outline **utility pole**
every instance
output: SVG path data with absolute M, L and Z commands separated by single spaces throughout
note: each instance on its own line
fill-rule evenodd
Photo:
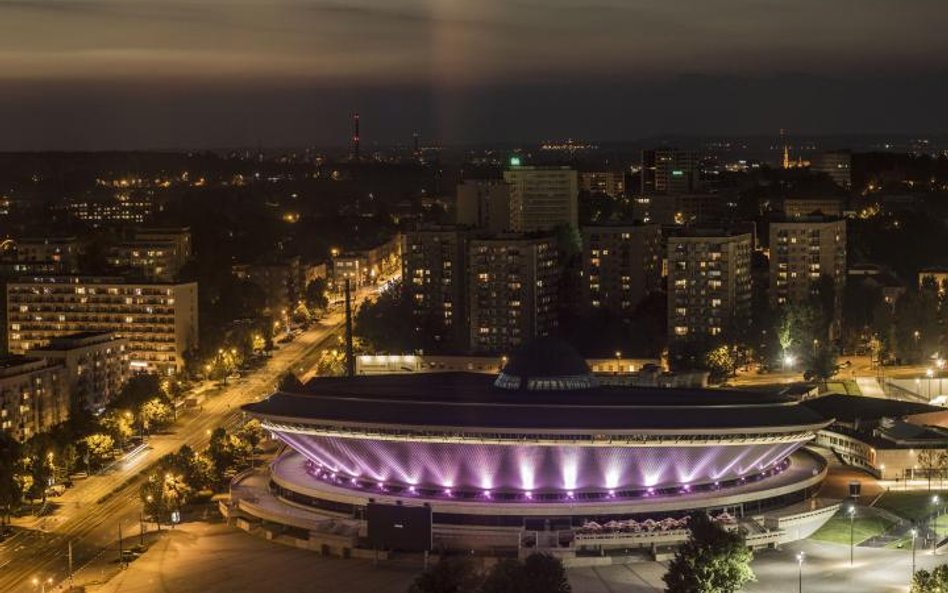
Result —
M 73 549 L 72 542 L 71 539 L 68 543 L 67 553 L 68 557 L 68 578 L 71 580 L 73 576 Z
M 123 552 L 123 543 L 122 530 L 121 523 L 119 523 L 118 528 L 118 539 L 119 561 L 120 565 L 122 565 L 124 561 Z
M 346 277 L 345 282 L 345 336 L 346 376 L 351 377 L 355 377 L 355 366 L 353 342 L 353 325 L 352 314 L 351 295 L 350 278 Z

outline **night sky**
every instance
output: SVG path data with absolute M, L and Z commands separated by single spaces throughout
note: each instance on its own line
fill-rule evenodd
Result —
M 773 134 L 780 126 L 802 133 L 932 133 L 948 131 L 948 34 L 948 3 L 937 0 L 338 0 L 0 0 L 0 149 L 87 149 L 307 145 L 343 145 L 348 135 L 348 113 L 361 111 L 365 143 L 409 142 L 415 128 L 428 140 L 451 143 L 572 137 L 596 140 L 628 140 L 655 134 Z

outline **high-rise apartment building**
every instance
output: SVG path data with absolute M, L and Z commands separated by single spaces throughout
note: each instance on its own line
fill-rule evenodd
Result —
M 706 229 L 692 229 L 668 238 L 668 327 L 670 344 L 704 341 L 731 335 L 750 321 L 751 293 L 751 267 L 752 235 L 748 233 L 737 234 L 726 231 Z
M 833 150 L 819 153 L 812 158 L 811 163 L 811 171 L 819 173 L 823 173 L 829 176 L 835 184 L 845 189 L 850 189 L 852 185 L 852 175 L 851 171 L 852 163 L 852 153 L 848 150 Z
M 660 289 L 662 268 L 662 240 L 660 225 L 604 225 L 582 227 L 583 258 L 583 306 L 592 310 L 607 310 L 620 317 L 628 318 L 645 296 L 651 292 Z
M 402 252 L 402 282 L 403 298 L 409 302 L 416 334 L 425 338 L 420 342 L 431 342 L 445 350 L 465 350 L 468 345 L 467 306 L 466 295 L 467 279 L 466 272 L 470 232 L 452 227 L 435 227 L 410 231 L 405 234 Z
M 696 192 L 700 187 L 700 160 L 694 152 L 680 150 L 673 148 L 659 148 L 643 151 L 641 165 L 641 193 L 646 194 L 683 194 Z
M 562 225 L 568 225 L 578 229 L 578 195 L 579 189 L 577 171 L 571 168 L 555 166 L 550 167 L 513 165 L 504 172 L 504 179 L 510 186 L 510 229 L 515 232 L 546 231 Z
M 842 303 L 845 288 L 847 255 L 846 221 L 842 219 L 811 218 L 777 222 L 771 222 L 769 233 L 770 259 L 770 300 L 773 305 L 800 304 L 810 300 L 822 276 L 828 277 L 834 286 L 835 296 L 835 321 L 841 321 Z
M 70 406 L 81 406 L 95 413 L 103 410 L 108 403 L 119 394 L 129 375 L 129 361 L 128 340 L 117 337 L 113 332 L 87 332 L 55 338 L 47 345 L 30 351 L 31 356 L 45 359 L 61 364 L 63 376 L 70 399 Z
M 458 225 L 481 229 L 494 233 L 509 231 L 511 227 L 511 205 L 510 186 L 502 180 L 486 179 L 468 179 L 457 185 L 456 214 L 456 221 Z
M 468 277 L 469 284 L 470 347 L 473 352 L 501 354 L 510 351 L 533 337 L 550 335 L 558 326 L 558 298 L 561 273 L 555 239 L 548 237 L 525 237 L 521 235 L 471 239 L 469 250 Z
M 7 331 L 9 351 L 21 355 L 45 346 L 55 338 L 82 332 L 112 332 L 128 341 L 129 365 L 132 370 L 171 374 L 183 369 L 185 353 L 198 345 L 198 299 L 196 283 L 133 283 L 117 277 L 48 276 L 19 278 L 7 284 Z
M 0 431 L 21 442 L 66 420 L 69 412 L 69 397 L 62 364 L 45 359 L 21 356 L 0 357 Z

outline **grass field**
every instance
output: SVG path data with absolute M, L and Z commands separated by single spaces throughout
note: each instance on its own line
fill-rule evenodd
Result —
M 842 514 L 835 516 L 818 531 L 812 535 L 810 539 L 843 544 L 850 544 L 850 519 Z M 885 531 L 893 523 L 878 517 L 859 517 L 853 520 L 852 531 L 853 542 L 857 545 L 864 541 Z
M 906 519 L 913 520 L 918 520 L 930 514 L 935 509 L 932 505 L 932 498 L 936 495 L 940 498 L 942 511 L 948 503 L 948 491 L 933 491 L 932 492 L 924 491 L 897 492 L 891 491 L 884 493 L 875 506 L 889 511 Z

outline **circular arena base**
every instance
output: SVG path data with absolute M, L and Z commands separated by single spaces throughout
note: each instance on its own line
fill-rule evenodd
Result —
M 582 551 L 674 545 L 687 537 L 687 530 L 678 529 L 681 518 L 698 509 L 743 525 L 751 547 L 774 545 L 807 537 L 833 515 L 838 505 L 814 498 L 826 473 L 826 460 L 810 450 L 800 449 L 772 469 L 729 486 L 699 491 L 668 491 L 582 500 L 565 495 L 557 499 L 533 500 L 519 498 L 463 498 L 452 493 L 388 492 L 382 487 L 344 485 L 297 452 L 289 450 L 273 461 L 268 472 L 258 472 L 238 477 L 232 485 L 232 500 L 227 512 L 231 518 L 243 517 L 247 530 L 261 523 L 285 526 L 310 545 L 294 544 L 327 552 L 327 538 L 333 541 L 331 549 L 358 548 L 360 537 L 366 534 L 365 509 L 369 503 L 415 506 L 426 505 L 432 508 L 434 544 L 436 548 L 496 551 L 540 547 L 558 549 L 558 553 L 575 554 Z M 632 533 L 624 530 L 627 525 L 646 525 Z

